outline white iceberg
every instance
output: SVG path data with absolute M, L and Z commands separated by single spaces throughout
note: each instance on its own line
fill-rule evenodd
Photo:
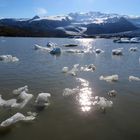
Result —
M 80 91 L 79 90 L 78 88 L 69 89 L 71 88 L 65 88 L 63 92 L 63 96 L 68 96 L 76 94 Z
M 16 62 L 20 60 L 16 57 L 11 56 L 13 55 L 0 55 L 0 61 L 9 62 Z
M 4 121 L 0 124 L 1 127 L 7 127 L 21 121 L 27 121 L 25 122 L 31 121 L 35 119 L 35 117 L 31 115 L 29 116 L 25 116 L 21 113 L 16 113 L 16 114 Z
M 39 93 L 37 99 L 35 101 L 36 105 L 40 107 L 44 107 L 49 105 L 49 97 L 51 97 L 51 94 L 49 93 Z
M 129 76 L 129 81 L 140 81 L 140 78 L 138 77 L 133 76 Z
M 100 76 L 100 78 L 98 79 L 103 80 L 104 80 L 108 82 L 114 82 L 118 81 L 119 77 L 119 76 L 115 74 L 116 75 L 106 76 L 102 76 L 104 75 Z

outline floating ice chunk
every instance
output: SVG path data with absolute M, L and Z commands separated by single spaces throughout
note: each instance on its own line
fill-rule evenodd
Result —
M 25 107 L 25 106 L 33 97 L 33 95 L 26 92 L 28 92 L 28 87 L 26 84 L 26 86 L 18 88 L 18 89 L 13 90 L 13 93 L 19 96 L 17 97 L 23 102 L 17 103 L 12 105 L 12 107 L 17 108 L 21 108 Z
M 24 116 L 24 115 L 20 113 L 16 113 L 16 114 L 4 121 L 0 124 L 1 127 L 7 127 L 21 121 L 27 121 L 25 122 L 30 121 L 31 121 L 35 119 L 35 117 L 31 115 L 32 116 Z
M 0 55 L 0 61 L 9 62 L 16 62 L 20 60 L 16 57 L 11 56 L 13 55 Z
M 96 49 L 95 52 L 96 54 L 100 54 L 100 53 L 104 52 L 104 51 L 100 49 Z
M 26 85 L 23 87 L 21 87 L 17 89 L 13 90 L 13 94 L 19 95 L 20 93 L 24 91 L 27 92 L 28 92 L 28 86 Z
M 40 46 L 40 45 L 35 44 L 34 49 L 37 50 L 50 52 L 52 50 L 49 48 Z
M 100 78 L 100 80 L 104 80 L 108 82 L 113 82 L 118 81 L 119 78 L 118 75 L 112 75 L 110 76 L 100 76 L 99 80 Z
M 82 50 L 74 49 L 69 49 L 64 52 L 71 53 L 86 53 Z
M 57 47 L 58 48 L 53 48 L 50 52 L 50 54 L 56 55 L 54 54 L 58 55 L 56 54 L 61 54 L 61 49 Z
M 80 70 L 83 71 L 95 71 L 96 70 L 96 66 L 95 68 L 94 64 L 90 64 L 90 65 L 87 66 L 87 65 L 83 67 L 82 66 Z
M 140 81 L 140 78 L 138 77 L 133 76 L 129 76 L 129 81 Z
M 63 67 L 62 71 L 63 73 L 67 73 L 69 69 L 67 68 L 69 67 Z
M 128 50 L 130 51 L 134 51 L 133 52 L 137 51 L 138 48 L 136 47 L 132 47 Z
M 123 55 L 122 50 L 122 48 L 120 48 L 112 50 L 112 54 L 115 55 Z
M 15 99 L 6 100 L 2 99 L 2 96 L 0 94 L 0 107 L 11 107 L 16 104 L 17 100 Z
M 72 75 L 72 76 L 76 76 L 78 71 L 78 68 L 79 64 L 75 64 L 73 67 L 68 73 Z
M 52 42 L 48 42 L 46 46 L 49 47 L 55 47 L 56 45 L 56 44 Z
M 78 88 L 69 89 L 71 88 L 65 88 L 63 92 L 63 96 L 68 96 L 76 94 L 80 91 L 79 90 Z
M 112 90 L 108 92 L 108 96 L 111 97 L 115 97 L 117 95 L 117 91 L 116 90 Z
M 112 107 L 113 103 L 114 102 L 110 101 L 103 97 L 99 97 L 99 101 L 98 99 L 97 104 L 101 109 L 109 108 L 107 107 Z
M 44 107 L 49 105 L 49 97 L 51 97 L 51 94 L 49 93 L 41 93 L 39 94 L 38 95 L 38 96 L 35 102 L 36 102 L 36 105 L 40 107 Z

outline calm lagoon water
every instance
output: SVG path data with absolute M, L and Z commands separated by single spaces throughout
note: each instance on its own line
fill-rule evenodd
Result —
M 45 38 L 16 38 L 0 37 L 0 55 L 7 54 L 19 57 L 20 61 L 16 63 L 6 63 L 0 62 L 0 93 L 4 99 L 8 99 L 13 98 L 12 90 L 25 85 L 29 85 L 29 92 L 33 94 L 35 98 L 39 92 L 49 92 L 52 96 L 50 101 L 51 105 L 44 110 L 40 111 L 35 110 L 34 105 L 34 98 L 24 109 L 20 110 L 6 109 L 0 108 L 0 122 L 1 122 L 17 112 L 20 112 L 26 115 L 26 111 L 37 111 L 38 115 L 36 120 L 31 123 L 25 124 L 18 123 L 10 130 L 5 133 L 2 131 L 0 134 L 0 140 L 23 140 L 27 139 L 38 140 L 92 140 L 140 140 L 140 82 L 133 81 L 129 83 L 128 79 L 129 75 L 140 77 L 140 65 L 139 61 L 140 53 L 140 44 L 121 44 L 113 43 L 113 39 L 89 39 Z M 99 110 L 95 110 L 93 106 L 91 106 L 85 111 L 79 99 L 75 95 L 67 97 L 62 97 L 63 90 L 66 88 L 76 88 L 78 85 L 81 89 L 81 93 L 87 96 L 80 96 L 82 101 L 85 97 L 88 103 L 88 96 L 102 96 L 113 101 L 113 107 L 108 109 L 105 114 Z M 53 56 L 48 53 L 34 50 L 34 44 L 38 44 L 46 47 L 48 40 L 58 44 L 63 49 L 69 49 L 62 46 L 63 44 L 74 43 L 81 45 L 76 48 L 87 50 L 87 53 L 83 54 L 73 54 L 63 53 L 59 56 Z M 95 72 L 78 72 L 77 76 L 65 75 L 61 71 L 64 66 L 72 67 L 75 64 L 79 64 L 83 66 L 87 64 L 94 64 L 97 68 Z M 114 74 L 119 74 L 119 81 L 114 83 L 108 83 L 104 81 L 100 81 L 99 78 L 102 75 L 111 75 Z M 112 56 L 111 51 L 116 48 L 123 48 L 124 56 Z M 108 98 L 107 91 L 114 89 L 118 92 L 116 98 Z M 104 50 L 104 53 L 97 55 L 91 51 L 95 48 L 99 48 Z M 139 47 L 139 52 L 130 52 L 127 50 L 131 47 Z

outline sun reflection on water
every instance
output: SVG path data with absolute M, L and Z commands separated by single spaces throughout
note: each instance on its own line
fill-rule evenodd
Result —
M 77 79 L 81 84 L 81 86 L 79 90 L 78 100 L 81 107 L 81 109 L 83 112 L 87 112 L 91 110 L 92 100 L 91 102 L 92 96 L 92 90 L 89 86 L 89 82 L 84 79 L 80 78 L 77 78 Z
M 93 44 L 94 40 L 92 39 L 76 39 L 76 41 L 78 41 L 80 46 L 82 46 L 84 50 L 84 52 L 89 53 L 91 53 L 93 48 Z

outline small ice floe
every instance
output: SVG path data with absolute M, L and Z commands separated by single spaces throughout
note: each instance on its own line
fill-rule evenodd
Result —
M 11 55 L 0 55 L 0 61 L 9 62 L 16 62 L 20 60 L 18 58 Z
M 110 76 L 100 76 L 99 80 L 100 78 L 100 80 L 104 80 L 108 82 L 114 82 L 118 81 L 119 77 L 118 75 L 112 75 Z
M 18 95 L 18 99 L 22 102 L 17 103 L 12 105 L 12 107 L 17 108 L 24 108 L 29 101 L 33 98 L 33 95 L 28 93 L 28 87 L 26 84 L 26 86 L 18 88 L 18 89 L 13 90 L 13 94 Z
M 94 64 L 91 64 L 87 66 L 86 64 L 83 68 L 82 66 L 80 70 L 83 71 L 95 71 L 96 69 L 95 65 Z
M 44 107 L 49 105 L 50 104 L 49 99 L 51 96 L 51 94 L 49 93 L 39 93 L 35 101 L 36 105 L 36 106 L 40 107 Z
M 130 51 L 135 52 L 139 49 L 136 47 L 131 47 L 129 50 Z
M 17 100 L 16 99 L 4 100 L 2 97 L 2 95 L 0 95 L 0 107 L 14 107 L 12 106 L 17 104 Z
M 63 96 L 68 96 L 76 94 L 80 91 L 79 90 L 78 88 L 69 89 L 71 88 L 65 88 L 63 92 Z
M 26 85 L 23 87 L 21 87 L 17 89 L 13 90 L 13 94 L 19 95 L 20 93 L 24 91 L 27 92 L 28 92 L 28 86 Z
M 103 109 L 107 108 L 112 107 L 113 103 L 114 102 L 110 101 L 103 97 L 99 97 L 98 102 L 97 100 L 97 105 L 102 109 Z
M 53 48 L 50 52 L 50 54 L 57 55 L 57 54 L 61 54 L 61 49 L 59 48 Z
M 123 55 L 122 48 L 120 48 L 112 50 L 112 54 L 115 55 Z
M 68 67 L 63 67 L 62 71 L 63 73 L 67 73 L 69 69 Z
M 51 47 L 55 47 L 56 45 L 56 44 L 52 42 L 48 42 L 46 46 L 50 48 Z
M 129 76 L 129 80 L 130 82 L 133 81 L 140 81 L 140 78 L 138 77 L 133 76 Z
M 31 115 L 27 116 L 25 116 L 21 113 L 16 113 L 16 114 L 4 121 L 0 124 L 1 127 L 7 127 L 12 125 L 16 123 L 21 121 L 25 122 L 32 121 L 35 119 L 35 116 Z
M 34 49 L 37 50 L 50 52 L 52 50 L 49 48 L 40 46 L 40 45 L 35 44 Z
M 67 49 L 69 50 L 65 50 L 65 52 L 70 53 L 85 53 L 85 51 L 84 50 L 74 49 Z
M 67 72 L 73 76 L 76 76 L 78 71 L 80 70 L 78 68 L 79 64 L 75 64 L 71 70 Z
M 105 52 L 104 51 L 100 49 L 95 49 L 95 53 L 98 54 Z
M 108 92 L 108 96 L 111 97 L 116 97 L 117 93 L 117 91 L 116 90 L 112 90 Z

